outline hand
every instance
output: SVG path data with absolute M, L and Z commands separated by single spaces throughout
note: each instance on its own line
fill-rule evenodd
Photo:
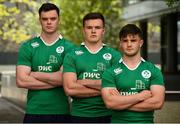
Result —
M 120 95 L 119 91 L 116 89 L 108 89 L 108 90 L 111 96 L 112 95 Z
M 145 100 L 151 97 L 152 97 L 152 95 L 151 91 L 147 90 L 144 90 L 138 94 L 141 96 L 139 96 L 140 100 L 141 101 Z

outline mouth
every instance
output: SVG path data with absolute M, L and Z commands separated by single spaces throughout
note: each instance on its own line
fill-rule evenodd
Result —
M 53 29 L 53 27 L 51 26 L 46 26 L 47 29 Z
M 89 37 L 93 38 L 98 37 L 96 35 L 92 35 Z
M 127 49 L 127 51 L 133 51 L 133 49 Z

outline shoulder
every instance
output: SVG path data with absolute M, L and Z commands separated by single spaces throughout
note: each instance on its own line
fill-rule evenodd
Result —
M 145 61 L 144 63 L 143 61 L 143 66 L 144 70 L 146 70 L 150 71 L 153 75 L 162 74 L 162 73 L 159 67 L 152 63 L 147 61 Z
M 83 54 L 85 52 L 80 48 L 82 47 L 77 46 L 75 47 L 69 52 L 68 53 L 69 55 L 73 55 L 74 56 Z
M 106 52 L 107 52 L 115 56 L 121 56 L 121 55 L 120 51 L 117 50 L 111 47 L 107 46 L 104 47 L 104 48 Z
M 148 61 L 146 61 L 142 63 L 146 66 L 144 67 L 146 67 L 150 69 L 155 69 L 160 70 L 160 68 L 156 65 Z
M 37 35 L 36 37 L 34 37 L 23 42 L 20 46 L 21 48 L 24 47 L 33 47 L 31 48 L 35 47 L 38 47 L 40 44 L 40 39 Z
M 120 74 L 122 72 L 121 63 L 119 63 L 106 70 L 106 73 L 110 73 L 115 76 L 116 75 Z

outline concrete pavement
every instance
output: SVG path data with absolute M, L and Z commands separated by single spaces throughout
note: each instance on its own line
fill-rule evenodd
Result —
M 1 97 L 0 98 L 0 123 L 22 123 L 23 117 L 24 117 L 24 113 L 22 109 L 18 107 L 6 100 Z

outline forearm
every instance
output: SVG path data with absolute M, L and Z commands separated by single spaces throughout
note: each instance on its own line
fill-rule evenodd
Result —
M 135 104 L 136 104 L 141 101 L 136 95 L 126 96 L 122 96 L 118 95 L 120 96 L 115 95 L 113 97 L 112 95 L 110 99 L 109 97 L 109 106 L 106 107 L 117 110 L 121 110 L 126 109 Z
M 151 97 L 151 95 L 150 91 L 145 90 L 140 93 L 132 95 L 125 96 L 120 94 L 118 90 L 117 89 L 109 88 L 103 88 L 102 91 L 102 95 L 104 100 L 107 107 L 108 108 L 112 109 L 119 110 L 127 109 L 133 105 L 138 103 L 146 99 Z
M 98 90 L 90 88 L 88 88 L 77 82 L 77 77 L 76 73 L 72 72 L 67 72 L 63 74 L 63 86 L 65 91 L 67 95 L 71 96 L 80 97 L 91 97 L 100 95 L 101 92 Z
M 83 92 L 75 92 L 73 96 L 81 98 L 85 98 L 90 97 L 99 96 L 100 95 L 100 91 L 96 90 L 94 90 L 90 91 L 92 90 L 87 91 L 87 89 L 85 94 L 85 92 L 81 93 Z
M 149 111 L 156 110 L 161 108 L 163 103 L 161 101 L 157 100 L 156 99 L 152 97 L 153 98 L 150 98 L 146 100 L 141 102 L 134 105 L 127 109 L 130 109 L 128 110 L 141 111 L 139 112 L 144 111 Z
M 80 97 L 91 97 L 95 96 L 100 95 L 100 91 L 98 90 L 93 89 L 89 88 L 86 87 L 80 84 L 73 82 L 75 83 L 73 83 L 68 87 L 69 86 L 65 86 L 65 90 L 67 94 L 67 95 L 71 96 Z
M 87 79 L 83 79 L 81 80 L 77 80 L 77 83 L 81 84 L 86 87 L 89 88 L 95 89 L 100 91 L 101 89 L 101 80 L 97 80 Z
M 23 88 L 36 90 L 43 89 L 47 89 L 54 88 L 54 86 L 44 82 L 37 80 L 34 78 L 30 76 L 23 76 L 23 78 L 21 77 L 22 78 L 18 78 L 16 79 L 17 85 L 18 87 Z
M 31 72 L 31 76 L 32 76 L 38 80 L 48 83 L 55 86 L 62 86 L 62 74 L 59 70 L 58 72 L 49 73 L 41 72 Z
M 154 110 L 161 109 L 164 103 L 165 91 L 165 90 L 164 86 L 158 85 L 152 85 L 150 91 L 151 89 L 152 95 L 153 96 L 149 98 L 137 104 L 136 104 L 129 108 L 130 110 L 139 111 L 149 111 Z

